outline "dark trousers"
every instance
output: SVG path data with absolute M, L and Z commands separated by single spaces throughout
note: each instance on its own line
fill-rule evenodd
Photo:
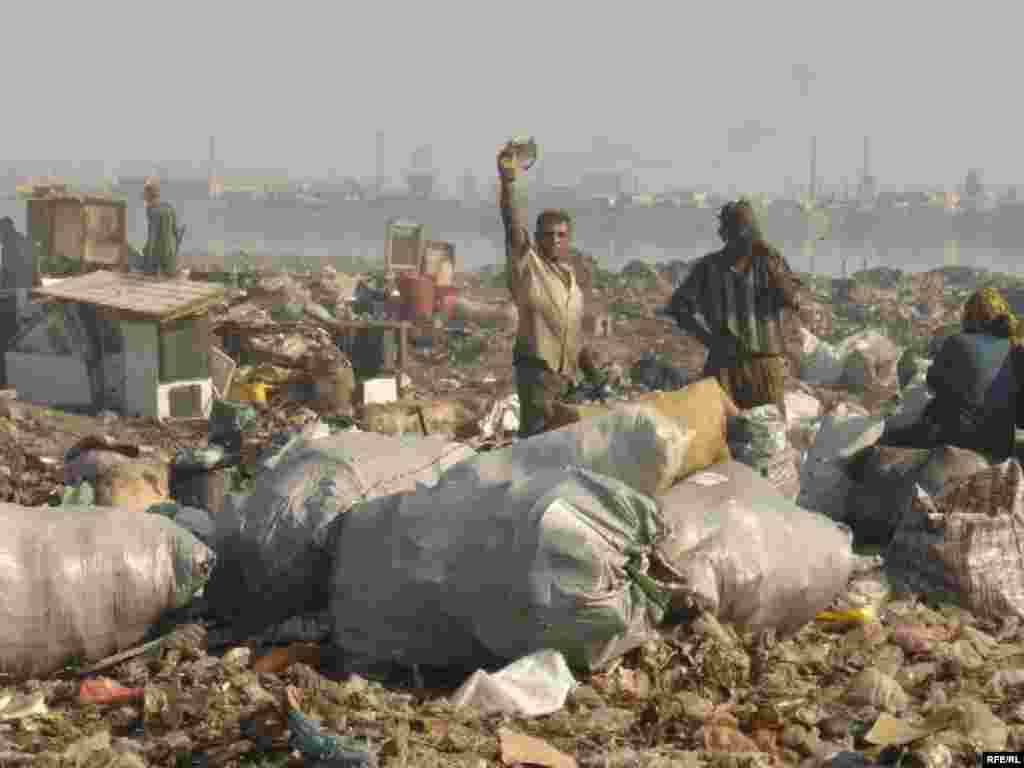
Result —
M 544 432 L 552 417 L 552 409 L 555 402 L 565 397 L 568 392 L 571 383 L 568 378 L 551 370 L 542 364 L 529 362 L 517 362 L 515 366 L 516 387 L 520 405 L 520 421 L 519 438 L 526 438 Z

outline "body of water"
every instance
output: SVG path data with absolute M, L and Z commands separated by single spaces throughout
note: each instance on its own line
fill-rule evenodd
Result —
M 251 203 L 236 205 L 221 201 L 189 200 L 174 204 L 187 232 L 182 248 L 185 253 L 231 254 L 242 250 L 251 253 L 320 258 L 332 256 L 379 259 L 383 256 L 385 222 L 395 215 L 427 224 L 429 237 L 455 243 L 458 269 L 472 269 L 501 262 L 505 257 L 498 211 L 490 209 L 463 209 L 449 202 L 392 203 L 388 206 L 340 205 L 319 209 L 278 207 L 260 208 Z M 887 266 L 913 272 L 954 265 L 1018 274 L 1024 261 L 1024 247 L 1002 248 L 935 237 L 924 247 L 881 245 L 870 240 L 854 243 L 827 239 L 784 242 L 773 238 L 770 229 L 765 234 L 782 249 L 793 269 L 837 276 L 872 267 Z M 599 216 L 587 215 L 577 218 L 576 245 L 595 256 L 604 267 L 617 270 L 634 258 L 649 262 L 693 259 L 721 246 L 711 227 L 705 225 L 676 232 L 663 222 L 656 231 L 632 226 L 627 236 L 620 227 Z M 140 202 L 128 205 L 128 239 L 139 246 L 147 239 L 144 209 Z M 11 216 L 20 230 L 25 232 L 26 208 L 24 201 L 0 200 L 0 216 Z

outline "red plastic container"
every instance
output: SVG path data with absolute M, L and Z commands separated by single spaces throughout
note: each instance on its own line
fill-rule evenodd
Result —
M 406 319 L 415 320 L 422 318 L 428 318 L 433 315 L 435 299 L 434 284 L 432 277 L 418 274 L 406 273 L 398 277 L 398 287 L 403 299 Z
M 385 317 L 389 320 L 396 321 L 403 319 L 405 301 L 401 296 L 389 297 L 384 304 Z
M 450 319 L 453 313 L 458 294 L 457 289 L 453 286 L 437 286 L 435 289 L 435 311 L 441 314 L 446 318 Z

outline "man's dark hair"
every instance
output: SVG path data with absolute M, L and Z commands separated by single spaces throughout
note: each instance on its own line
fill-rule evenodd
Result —
M 567 225 L 570 239 L 572 238 L 573 230 L 573 220 L 571 214 L 567 211 L 563 209 L 548 209 L 543 211 L 538 215 L 536 223 L 536 233 L 539 235 L 543 230 L 546 223 L 550 222 L 558 224 L 563 223 Z
M 743 219 L 750 222 L 754 230 L 755 240 L 762 239 L 760 229 L 755 212 L 751 203 L 747 199 L 741 199 L 727 203 L 722 207 L 718 215 L 718 233 L 724 242 L 729 242 L 737 231 Z

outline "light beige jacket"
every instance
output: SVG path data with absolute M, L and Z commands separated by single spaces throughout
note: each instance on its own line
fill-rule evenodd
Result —
M 573 269 L 569 266 L 549 261 L 541 257 L 527 236 L 526 246 L 518 251 L 510 243 L 507 247 L 507 271 L 510 291 L 518 310 L 518 327 L 515 356 L 525 356 L 540 359 L 553 371 L 572 379 L 576 379 L 582 342 L 583 297 Z

